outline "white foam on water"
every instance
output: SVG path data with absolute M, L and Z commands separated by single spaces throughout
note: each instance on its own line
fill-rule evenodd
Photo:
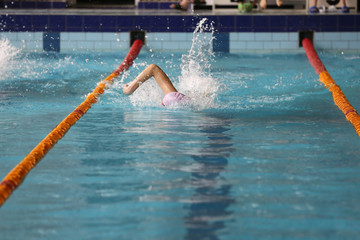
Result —
M 136 59 L 131 68 L 134 69 L 132 70 L 123 72 L 119 78 L 119 80 L 114 82 L 111 87 L 108 91 L 111 96 L 112 102 L 116 104 L 125 104 L 129 99 L 132 106 L 139 107 L 147 107 L 160 106 L 161 101 L 164 94 L 163 93 L 160 88 L 157 84 L 155 80 L 151 79 L 141 84 L 141 85 L 133 94 L 129 96 L 125 96 L 122 91 L 122 89 L 126 83 L 130 82 L 136 78 L 137 72 L 144 70 L 149 64 L 146 62 L 137 63 Z M 135 69 L 138 71 L 133 70 Z
M 193 34 L 192 45 L 188 53 L 183 55 L 181 61 L 181 75 L 179 78 L 179 83 L 178 90 L 191 98 L 193 107 L 200 109 L 215 108 L 217 107 L 215 103 L 216 98 L 221 85 L 219 83 L 211 74 L 211 66 L 214 61 L 214 53 L 212 48 L 212 44 L 214 39 L 214 28 L 212 22 L 208 23 L 208 19 L 203 18 L 198 24 Z
M 0 39 L 0 80 L 3 80 L 7 78 L 11 75 L 11 71 L 18 65 L 16 63 L 17 57 L 21 51 L 21 50 L 11 45 L 10 41 L 7 39 Z
M 181 74 L 177 79 L 171 76 L 171 78 L 176 89 L 180 92 L 188 96 L 192 99 L 191 103 L 185 106 L 183 105 L 173 105 L 169 108 L 192 108 L 198 110 L 212 108 L 216 108 L 216 98 L 221 85 L 211 74 L 211 65 L 214 61 L 214 55 L 212 45 L 214 38 L 214 30 L 213 23 L 204 17 L 197 25 L 193 33 L 192 45 L 188 53 L 182 55 L 180 66 Z M 132 105 L 138 107 L 149 107 L 160 106 L 164 94 L 154 79 L 149 79 L 131 95 L 129 97 Z M 113 89 L 122 93 L 122 86 L 126 83 L 131 81 L 125 79 L 133 79 L 137 76 L 131 76 L 128 72 L 122 76 L 120 81 L 113 86 Z M 150 63 L 137 64 L 136 64 L 131 68 L 138 68 L 142 70 Z M 167 75 L 172 75 L 168 71 Z
M 78 69 L 77 65 L 71 56 L 63 58 L 59 58 L 47 59 L 43 56 L 38 57 L 34 58 L 28 56 L 32 53 L 24 53 L 21 49 L 14 47 L 8 39 L 0 39 L 0 80 L 10 79 L 8 78 L 15 79 L 10 76 L 15 76 L 19 79 L 31 79 L 35 81 L 41 79 L 46 78 L 46 79 L 61 72 L 65 72 L 70 67 L 72 67 L 78 71 L 82 71 L 82 69 Z

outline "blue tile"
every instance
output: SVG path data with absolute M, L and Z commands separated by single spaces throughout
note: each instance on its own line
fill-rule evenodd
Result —
M 139 2 L 137 8 L 140 9 L 144 9 L 144 2 Z
M 332 27 L 322 27 L 320 31 L 319 29 L 319 32 L 338 32 L 339 31 L 338 28 Z
M 52 7 L 52 3 L 50 2 L 37 2 L 37 6 L 35 7 L 42 9 L 51 9 Z
M 84 16 L 83 19 L 84 23 L 83 21 L 84 31 L 100 31 L 100 17 L 98 16 Z
M 120 27 L 126 27 L 124 26 L 128 27 L 130 22 L 131 25 L 132 23 L 132 18 L 127 16 L 118 16 L 117 19 L 117 26 Z
M 270 25 L 275 27 L 282 27 L 287 26 L 287 16 L 271 16 L 270 21 Z
M 339 16 L 339 26 L 344 25 L 351 26 L 351 27 L 355 25 L 355 15 L 343 15 Z
M 146 29 L 151 29 L 152 25 L 152 18 L 150 18 L 147 16 L 136 16 L 134 19 L 134 26 L 138 27 L 139 29 L 148 30 Z
M 253 25 L 253 17 L 251 16 L 237 16 L 236 18 L 235 16 L 236 26 L 236 31 L 248 31 L 252 29 Z
M 169 32 L 168 23 L 169 16 L 155 16 L 153 17 L 152 18 L 152 31 L 157 32 Z
M 117 30 L 115 31 L 129 31 L 133 30 L 134 26 L 135 18 L 137 17 L 131 16 L 118 16 L 117 19 Z
M 156 2 L 139 2 L 138 8 L 141 9 L 157 9 L 159 8 L 159 4 Z
M 360 15 L 359 14 L 355 16 L 355 29 L 354 27 L 355 31 L 360 31 Z
M 100 28 L 105 31 L 116 31 L 117 22 L 115 21 L 117 20 L 115 16 L 100 16 Z
M 32 16 L 32 20 L 33 30 L 36 31 L 47 31 L 49 24 L 49 16 L 47 15 L 34 15 Z
M 213 43 L 213 51 L 216 52 L 229 52 L 229 47 L 230 43 L 229 39 L 229 33 L 215 33 L 214 36 L 215 37 Z
M 222 31 L 224 27 L 225 26 L 221 24 L 219 18 L 219 16 L 206 16 L 207 20 L 206 24 L 208 24 L 213 23 L 213 27 L 214 26 L 216 31 Z M 195 21 L 196 26 L 202 19 L 201 16 L 199 19 L 198 17 Z M 205 32 L 208 32 L 212 30 L 210 28 L 209 30 L 205 30 Z
M 63 15 L 53 15 L 49 16 L 49 31 L 59 32 L 61 31 L 65 31 L 66 27 L 65 26 L 65 16 Z
M 184 18 L 185 32 L 193 32 L 195 29 L 199 21 L 204 17 L 206 16 L 199 17 L 195 16 L 185 16 Z
M 14 23 L 13 18 L 12 16 L 0 15 L 0 31 L 6 31 L 11 30 Z
M 304 24 L 304 20 L 303 16 L 299 16 L 295 15 L 294 16 L 290 15 L 287 20 L 287 27 L 288 31 L 292 32 L 301 30 L 302 29 Z
M 253 26 L 253 30 L 256 32 L 269 32 L 271 28 L 270 27 L 270 16 L 255 16 L 253 20 L 254 25 Z
M 83 29 L 83 17 L 81 16 L 71 15 L 67 15 L 66 18 L 66 31 L 82 31 Z
M 170 5 L 173 3 L 170 2 L 159 2 L 158 8 L 161 9 L 170 9 Z
M 338 27 L 338 16 L 336 15 L 323 15 L 325 16 L 321 16 L 321 31 L 329 32 L 333 31 L 337 31 Z
M 139 2 L 137 8 L 140 9 L 144 9 L 144 3 L 143 2 Z
M 32 30 L 31 17 L 30 15 L 17 15 L 13 17 L 13 28 L 11 28 L 15 31 L 30 31 Z
M 321 24 L 322 26 L 326 26 L 337 27 L 338 23 L 338 16 L 336 15 L 325 15 L 321 17 Z
M 307 30 L 311 30 L 320 31 L 321 29 L 321 20 L 322 16 L 316 15 L 313 15 L 309 16 L 304 16 L 304 28 Z
M 219 31 L 226 31 L 231 32 L 235 31 L 236 22 L 235 21 L 235 16 L 218 16 L 217 23 L 218 21 L 217 26 Z
M 168 19 L 168 25 L 171 31 L 178 32 L 183 32 L 185 29 L 185 20 L 183 16 L 175 16 Z
M 58 32 L 49 32 L 45 33 L 44 31 L 43 36 L 43 50 L 46 51 L 54 51 L 59 52 L 60 50 L 60 33 Z
M 53 2 L 52 4 L 52 8 L 58 8 L 56 9 L 62 8 L 66 8 L 67 7 L 65 2 Z
M 217 16 L 210 14 L 200 16 L 192 15 L 154 16 L 156 15 L 146 16 L 88 16 L 70 15 L 66 16 L 52 15 L 10 15 L 8 16 L 0 15 L 0 31 L 39 31 L 43 32 L 56 31 L 54 32 L 66 31 L 115 32 L 113 31 L 125 32 L 133 30 L 143 30 L 153 32 L 193 32 L 200 20 L 206 17 L 209 22 L 214 21 L 214 25 L 217 32 L 221 33 L 232 32 L 295 32 L 301 30 L 310 30 L 331 32 L 342 31 L 360 31 L 360 15 L 324 15 L 320 14 L 314 15 L 295 15 L 283 16 L 277 15 L 271 16 L 257 15 L 233 15 Z
M 283 32 L 287 31 L 288 24 L 287 23 L 287 16 L 271 16 L 270 19 L 270 27 L 272 32 Z
M 341 30 L 348 31 L 356 31 L 356 28 L 355 15 L 343 15 L 339 16 L 339 25 L 338 27 L 341 32 Z

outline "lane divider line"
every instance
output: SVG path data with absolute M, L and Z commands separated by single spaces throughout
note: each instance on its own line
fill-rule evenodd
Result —
M 345 95 L 340 88 L 332 78 L 326 69 L 313 46 L 312 42 L 308 38 L 304 38 L 302 42 L 304 48 L 308 58 L 311 64 L 314 68 L 316 73 L 319 74 L 320 80 L 324 85 L 332 94 L 334 102 L 343 113 L 348 121 L 352 124 L 355 130 L 360 138 L 360 116 L 354 108 L 347 99 Z
M 0 183 L 0 208 L 10 196 L 15 189 L 21 185 L 27 175 L 40 161 L 47 153 L 67 132 L 91 107 L 95 103 L 97 102 L 99 96 L 103 94 L 108 85 L 112 83 L 114 79 L 131 66 L 141 50 L 143 43 L 141 40 L 135 40 L 128 53 L 119 67 L 115 70 L 106 78 L 100 82 L 97 86 L 76 109 L 72 112 L 62 121 L 38 144 L 18 165 L 14 167 Z

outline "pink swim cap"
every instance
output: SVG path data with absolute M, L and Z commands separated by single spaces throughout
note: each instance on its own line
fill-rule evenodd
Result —
M 189 102 L 190 100 L 190 98 L 181 93 L 177 92 L 170 92 L 172 93 L 168 93 L 163 99 L 162 103 L 160 103 L 164 106 L 168 106 L 171 105 L 175 103 L 179 103 L 183 104 Z

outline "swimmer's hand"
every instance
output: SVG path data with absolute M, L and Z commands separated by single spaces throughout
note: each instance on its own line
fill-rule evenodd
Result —
M 131 86 L 130 88 L 129 84 L 126 84 L 123 88 L 123 92 L 125 95 L 129 95 L 133 93 L 133 91 L 131 91 Z
M 126 95 L 131 95 L 139 86 L 139 84 L 133 81 L 133 82 L 130 83 L 125 85 L 123 88 L 123 93 Z

